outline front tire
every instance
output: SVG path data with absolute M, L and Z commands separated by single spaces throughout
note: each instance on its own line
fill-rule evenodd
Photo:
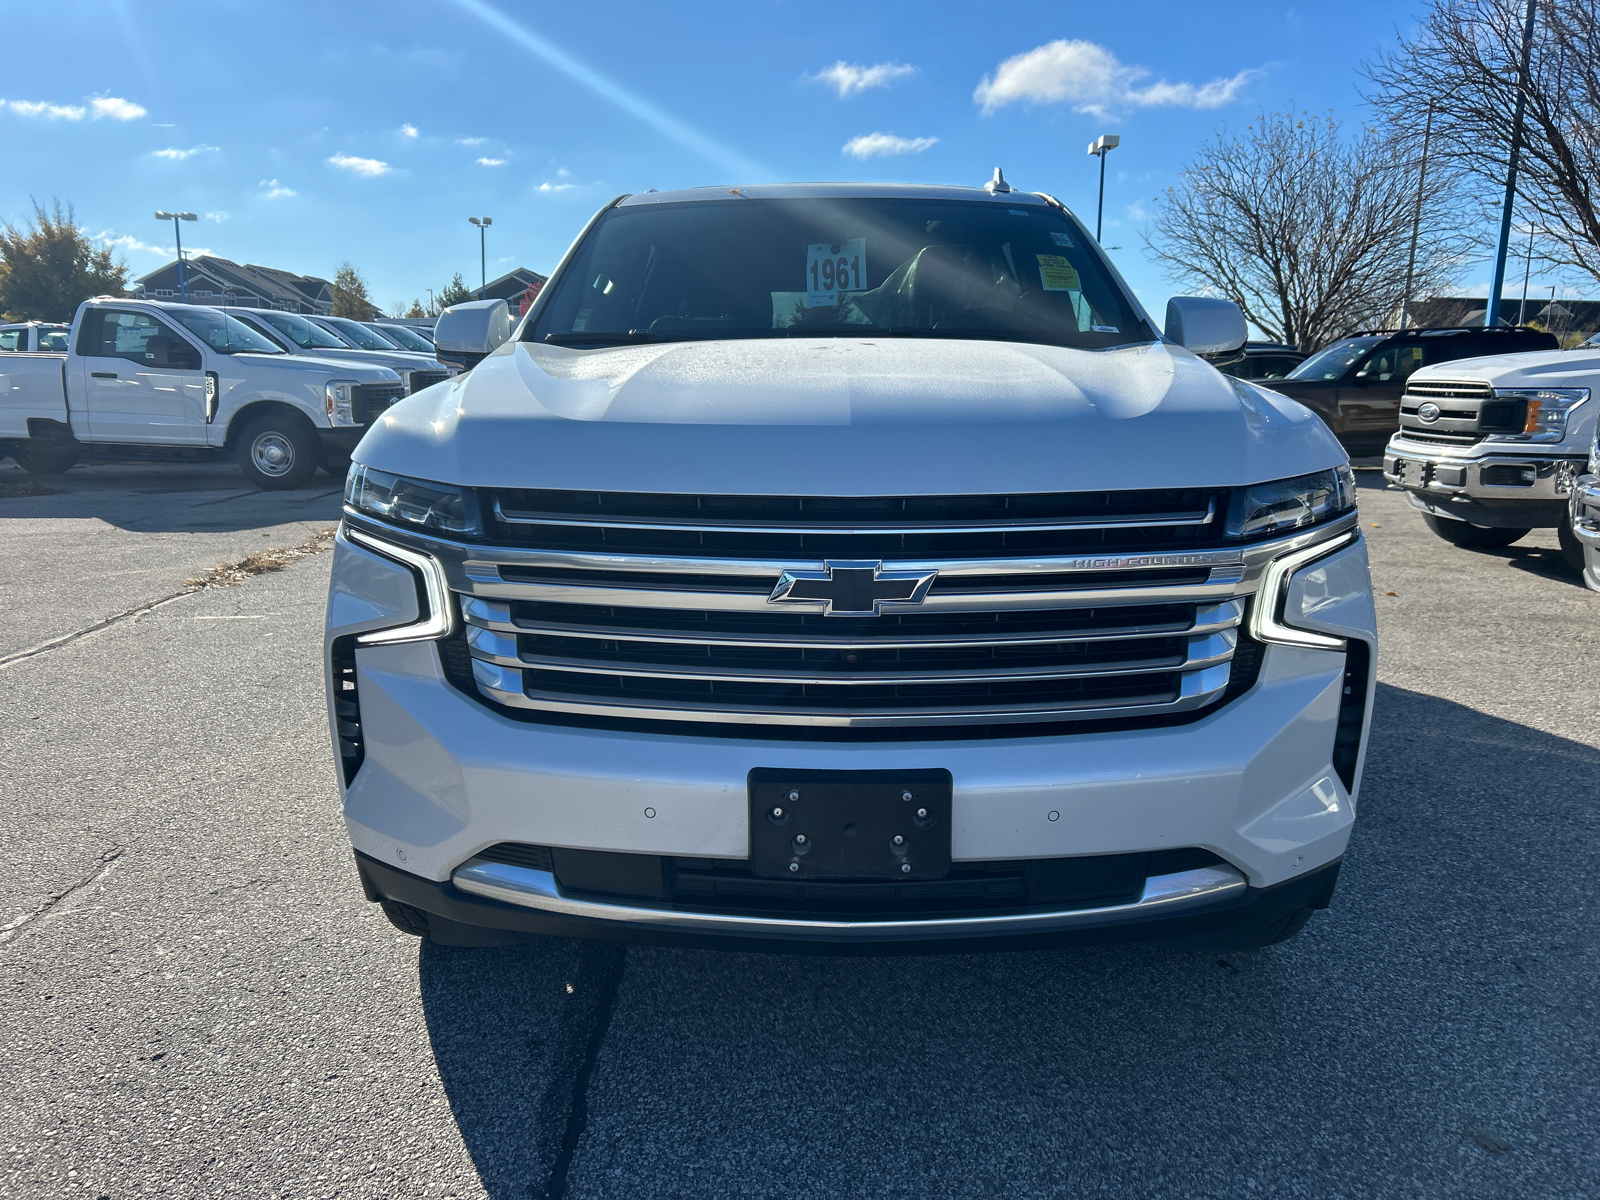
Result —
M 1585 570 L 1584 547 L 1574 533 L 1571 526 L 1571 518 L 1570 513 L 1558 526 L 1558 537 L 1561 554 L 1568 567 L 1581 576 Z
M 1439 517 L 1430 513 L 1425 513 L 1421 515 L 1429 529 L 1440 538 L 1458 547 L 1470 549 L 1495 549 L 1510 546 L 1530 532 L 1530 528 L 1507 528 L 1478 526 L 1464 521 Z
M 22 469 L 31 475 L 53 476 L 63 474 L 79 461 L 79 453 L 72 449 L 55 449 L 32 445 L 25 442 L 14 446 L 10 455 Z
M 280 416 L 266 416 L 250 423 L 240 437 L 238 454 L 241 471 L 249 481 L 264 490 L 286 490 L 303 486 L 313 475 L 321 458 L 321 449 L 316 443 L 314 433 L 299 422 Z

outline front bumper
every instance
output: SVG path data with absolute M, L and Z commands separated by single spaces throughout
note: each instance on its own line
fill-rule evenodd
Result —
M 1350 836 L 1375 673 L 1366 671 L 1356 703 L 1360 750 L 1343 778 L 1334 761 L 1351 660 L 1343 649 L 1271 644 L 1250 691 L 1187 725 L 1028 737 L 847 743 L 778 737 L 719 737 L 547 724 L 498 713 L 448 682 L 434 641 L 355 646 L 344 668 L 337 666 L 352 637 L 418 618 L 418 576 L 340 535 L 329 602 L 330 695 L 341 677 L 360 701 L 357 730 L 333 703 L 336 745 L 359 736 L 361 753 L 344 793 L 344 815 L 371 891 L 453 920 L 499 928 L 597 935 L 855 943 L 980 939 L 1140 929 L 1219 913 L 1339 861 Z M 749 856 L 748 774 L 769 768 L 843 771 L 948 769 L 954 781 L 951 855 L 956 864 L 1087 857 L 1197 848 L 1224 860 L 1215 867 L 1150 877 L 1137 901 L 1104 907 L 988 913 L 941 924 L 929 920 L 755 919 L 735 911 L 687 914 L 669 904 L 615 903 L 565 893 L 550 873 L 483 863 L 477 855 L 498 843 L 737 862 Z M 1372 646 L 1376 633 L 1363 543 L 1359 539 L 1296 572 L 1286 585 L 1285 618 Z
M 1445 448 L 1409 441 L 1401 433 L 1391 440 L 1384 453 L 1383 477 L 1407 492 L 1411 505 L 1419 510 L 1480 525 L 1528 528 L 1554 528 L 1560 525 L 1583 458 L 1560 454 L 1519 452 L 1512 446 L 1468 457 Z
M 1576 481 L 1569 504 L 1570 529 L 1583 551 L 1583 577 L 1587 587 L 1600 592 L 1600 477 L 1585 474 Z

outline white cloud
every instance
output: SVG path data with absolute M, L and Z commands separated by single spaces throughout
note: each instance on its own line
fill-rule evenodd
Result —
M 480 157 L 476 160 L 478 164 L 488 167 L 496 167 L 505 165 L 507 160 L 501 158 L 485 157 Z
M 572 178 L 572 173 L 568 168 L 562 167 L 557 170 L 557 176 L 560 178 Z
M 464 146 L 474 147 L 485 144 L 488 139 L 484 137 L 464 137 L 456 139 L 456 144 Z
M 260 181 L 259 186 L 266 190 L 265 197 L 269 199 L 294 197 L 298 194 L 292 189 L 281 184 L 276 178 Z
M 349 155 L 340 152 L 328 158 L 326 162 L 339 168 L 367 177 L 375 177 L 389 173 L 392 169 L 388 163 L 376 159 Z
M 176 161 L 181 161 L 203 153 L 217 151 L 221 148 L 211 145 L 201 144 L 187 149 L 173 148 L 162 149 L 154 152 L 155 157 Z
M 13 112 L 22 116 L 49 119 L 82 120 L 86 114 L 86 109 L 80 106 L 58 105 L 43 101 L 28 101 L 12 100 L 3 103 Z
M 226 211 L 207 212 L 203 214 L 204 219 L 212 221 L 219 224 L 228 219 L 229 215 Z
M 870 88 L 887 87 L 893 82 L 916 74 L 917 67 L 899 63 L 882 63 L 871 66 L 864 66 L 840 61 L 808 78 L 814 82 L 821 82 L 836 89 L 841 99 Z
M 107 96 L 94 96 L 89 99 L 94 119 L 109 118 L 121 121 L 131 121 L 147 115 L 147 109 L 140 105 L 122 98 Z
M 408 123 L 404 123 L 400 128 L 399 132 L 405 137 L 414 139 L 418 137 L 419 133 L 418 129 L 415 125 Z
M 985 75 L 972 96 L 986 114 L 1011 103 L 1067 103 L 1077 112 L 1102 115 L 1114 109 L 1130 107 L 1176 107 L 1213 110 L 1233 102 L 1245 86 L 1264 72 L 1253 69 L 1197 86 L 1188 82 L 1170 83 L 1164 80 L 1145 83 L 1152 73 L 1148 67 L 1122 63 L 1110 50 L 1097 44 L 1079 40 L 1057 40 L 1003 61 L 992 76 Z
M 545 182 L 540 184 L 536 190 L 543 193 L 555 193 L 562 192 L 573 189 L 576 185 L 569 183 L 553 184 L 549 182 Z
M 117 235 L 114 230 L 108 229 L 94 236 L 92 240 L 101 244 L 110 249 L 121 249 L 146 253 L 166 258 L 173 258 L 177 255 L 174 247 L 149 243 L 134 235 Z M 185 246 L 185 257 L 216 254 L 212 248 Z
M 905 138 L 881 132 L 875 132 L 867 135 L 860 135 L 849 140 L 842 148 L 843 154 L 862 160 L 870 158 L 922 153 L 937 143 L 939 139 L 934 137 Z

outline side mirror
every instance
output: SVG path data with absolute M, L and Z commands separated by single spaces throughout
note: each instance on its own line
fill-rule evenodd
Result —
M 1216 354 L 1234 351 L 1244 346 L 1247 339 L 1246 321 L 1239 307 L 1233 301 L 1207 297 L 1174 297 L 1168 301 L 1165 326 L 1166 338 L 1198 354 Z
M 436 358 L 469 369 L 510 339 L 511 327 L 508 304 L 503 299 L 463 302 L 445 309 L 438 318 L 434 332 Z

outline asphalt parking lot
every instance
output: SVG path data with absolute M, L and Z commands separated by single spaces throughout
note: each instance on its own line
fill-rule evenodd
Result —
M 486 950 L 420 946 L 361 899 L 338 812 L 318 661 L 328 555 L 313 552 L 340 511 L 336 480 L 284 495 L 248 492 L 231 465 L 79 467 L 35 496 L 10 464 L 0 469 L 0 981 L 0 1195 L 21 1197 L 920 1196 L 1590 1197 L 1600 1195 L 1600 936 L 1600 601 L 1562 567 L 1552 532 L 1492 554 L 1459 551 L 1434 538 L 1374 471 L 1362 472 L 1362 520 L 1372 546 L 1382 634 L 1377 711 L 1359 819 L 1334 905 L 1286 946 L 1224 957 L 1149 946 L 919 958 L 767 956 L 559 942 Z M 239 572 L 206 575 L 217 564 L 299 547 Z

